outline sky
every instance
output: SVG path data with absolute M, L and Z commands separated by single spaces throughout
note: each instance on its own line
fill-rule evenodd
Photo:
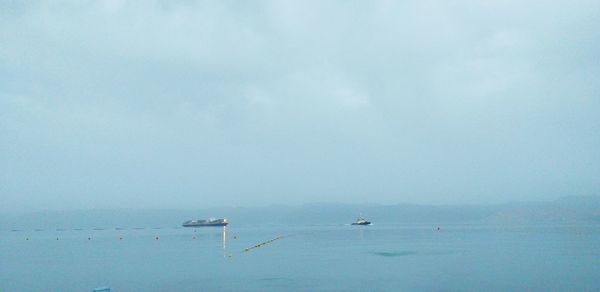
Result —
M 0 212 L 105 208 L 200 208 L 220 206 L 255 206 L 325 202 L 395 204 L 493 204 L 514 201 L 552 200 L 571 195 L 600 195 L 600 1 L 73 1 L 0 1 Z

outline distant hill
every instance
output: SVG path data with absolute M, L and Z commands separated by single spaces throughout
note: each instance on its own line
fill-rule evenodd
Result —
M 482 219 L 487 223 L 511 223 L 515 224 L 538 223 L 566 223 L 589 222 L 599 221 L 600 215 L 600 196 L 579 196 L 577 197 L 566 197 L 550 202 L 513 203 L 500 206 L 499 210 L 492 215 Z
M 357 204 L 307 204 L 300 206 L 275 206 L 243 208 L 217 208 L 190 210 L 94 210 L 72 211 L 51 211 L 14 215 L 0 214 L 0 228 L 4 230 L 21 229 L 87 228 L 142 227 L 177 227 L 185 220 L 193 218 L 228 217 L 232 226 L 257 225 L 298 225 L 347 224 L 351 222 L 361 213 L 376 224 L 394 224 L 399 223 L 418 224 L 467 223 L 496 224 L 580 223 L 600 223 L 600 196 L 587 196 L 585 197 L 567 197 L 551 202 L 520 202 L 489 206 L 463 205 L 434 206 L 403 204 L 393 205 Z

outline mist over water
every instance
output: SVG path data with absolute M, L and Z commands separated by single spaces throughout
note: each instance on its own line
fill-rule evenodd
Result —
M 254 1 L 0 1 L 0 291 L 87 291 L 106 285 L 114 291 L 458 291 L 525 291 L 599 290 L 600 253 L 600 0 L 556 1 Z M 223 228 L 181 228 L 183 220 L 227 217 L 231 225 Z M 367 226 L 349 225 L 361 214 L 374 224 Z

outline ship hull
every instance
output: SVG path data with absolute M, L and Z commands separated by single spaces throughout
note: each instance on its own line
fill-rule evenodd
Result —
M 186 227 L 215 227 L 226 226 L 229 224 L 227 223 L 198 223 L 194 224 L 184 224 L 181 226 Z
M 370 222 L 366 221 L 368 222 L 355 223 L 357 222 L 353 223 L 351 224 L 353 225 L 369 225 L 372 223 Z

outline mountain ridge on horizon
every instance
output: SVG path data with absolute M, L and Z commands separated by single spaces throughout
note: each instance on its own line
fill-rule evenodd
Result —
M 276 203 L 263 205 L 243 206 L 231 206 L 223 205 L 194 208 L 188 207 L 146 207 L 142 208 L 126 207 L 108 207 L 88 208 L 66 209 L 47 209 L 26 211 L 0 212 L 0 215 L 19 215 L 41 213 L 82 212 L 97 211 L 126 211 L 137 212 L 160 211 L 175 211 L 198 210 L 227 209 L 251 209 L 274 208 L 300 208 L 315 207 L 334 206 L 332 207 L 347 206 L 386 207 L 408 206 L 415 207 L 446 207 L 450 208 L 457 207 L 490 207 L 520 205 L 533 205 L 566 202 L 570 203 L 581 202 L 587 203 L 594 202 L 600 204 L 600 195 L 575 195 L 571 196 L 562 196 L 552 200 L 534 200 L 512 201 L 485 204 L 475 203 L 449 203 L 437 204 L 415 203 L 408 202 L 388 203 L 366 202 L 357 203 L 325 201 L 309 202 L 297 204 L 292 204 Z
M 554 223 L 591 223 L 600 222 L 600 196 L 566 196 L 553 201 L 533 202 L 515 202 L 493 205 L 430 205 L 398 204 L 390 205 L 360 204 L 312 203 L 299 206 L 227 207 L 192 209 L 104 209 L 61 211 L 42 211 L 20 214 L 0 214 L 0 229 L 55 228 L 101 227 L 120 226 L 138 226 L 147 225 L 169 227 L 179 226 L 182 221 L 192 218 L 227 217 L 233 225 L 290 224 L 342 224 L 351 222 L 358 214 L 362 214 L 373 222 L 382 223 L 430 223 L 434 224 L 453 223 L 508 224 Z

